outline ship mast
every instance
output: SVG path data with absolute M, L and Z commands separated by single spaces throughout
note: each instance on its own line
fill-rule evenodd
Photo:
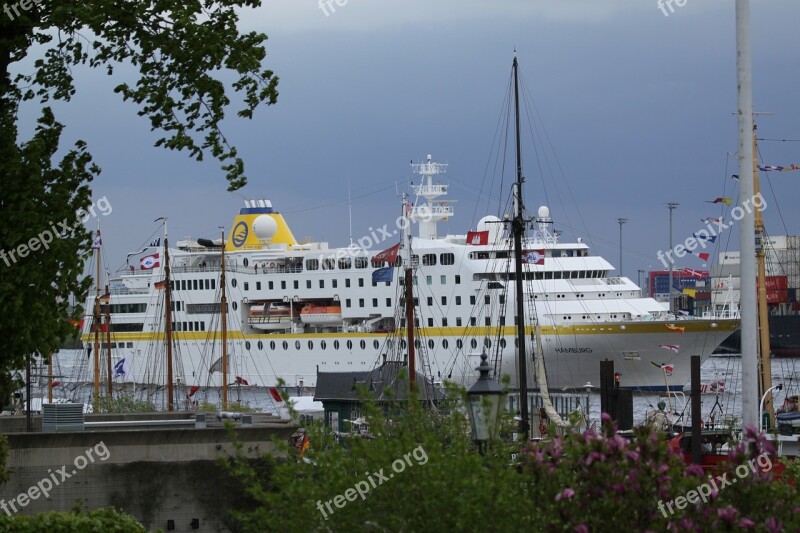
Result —
M 96 273 L 95 283 L 96 289 L 93 325 L 94 323 L 94 357 L 93 361 L 94 365 L 94 382 L 93 386 L 94 398 L 94 404 L 96 410 L 99 406 L 99 383 L 100 365 L 99 361 L 100 343 L 99 339 L 100 321 L 101 314 L 100 309 L 100 248 L 98 244 L 101 238 L 99 226 L 98 224 L 97 236 L 93 245 L 95 251 Z
M 108 396 L 110 400 L 113 396 L 112 367 L 111 332 L 111 304 L 109 284 L 107 282 L 105 286 L 106 308 L 105 318 L 106 330 L 107 358 Z M 107 280 L 108 278 L 108 271 L 107 274 Z
M 227 394 L 228 369 L 227 356 L 227 306 L 226 289 L 225 266 L 225 243 L 224 228 L 221 228 L 222 237 L 221 258 L 221 268 L 220 281 L 221 295 L 220 304 L 221 308 L 222 348 L 222 410 L 227 410 L 228 403 Z
M 772 379 L 770 350 L 768 304 L 767 300 L 766 283 L 765 250 L 766 237 L 762 211 L 760 207 L 756 207 L 754 215 L 754 222 L 756 242 L 757 287 L 758 321 L 759 328 L 758 333 L 759 351 L 758 364 L 759 386 L 759 397 L 772 388 Z M 760 182 L 758 168 L 756 127 L 754 123 L 752 136 L 753 158 L 753 175 L 754 199 L 760 194 Z M 765 403 L 771 421 L 774 421 L 775 414 L 772 394 L 770 393 Z M 760 412 L 759 417 L 764 415 Z
M 165 336 L 167 359 L 167 378 L 168 400 L 168 411 L 174 411 L 174 406 L 173 372 L 172 349 L 172 321 L 171 308 L 172 304 L 171 291 L 170 268 L 168 242 L 167 219 L 168 218 L 164 217 L 164 267 L 165 277 L 164 281 L 165 297 Z
M 405 284 L 405 299 L 406 323 L 408 354 L 410 397 L 414 393 L 416 372 L 415 355 L 414 306 L 413 273 L 411 246 L 410 221 L 407 219 L 404 225 L 404 230 L 403 237 L 406 254 Z M 404 216 L 408 218 L 408 200 L 405 194 L 403 196 L 403 206 Z
M 522 239 L 525 228 L 525 222 L 523 216 L 522 186 L 523 182 L 521 151 L 518 76 L 518 63 L 515 51 L 513 63 L 514 88 L 517 178 L 514 191 L 515 211 L 512 227 L 514 239 L 515 261 L 515 297 L 516 301 L 518 353 L 518 376 L 520 407 L 519 433 L 524 441 L 528 441 L 529 431 L 529 424 L 526 352 L 525 347 L 525 330 L 523 290 L 524 282 L 522 260 Z
M 740 228 L 740 263 L 741 271 L 740 314 L 742 364 L 742 424 L 758 427 L 759 417 L 757 335 L 758 322 L 757 317 L 756 284 L 755 218 L 752 211 L 745 209 Z M 740 197 L 749 200 L 754 198 L 755 189 L 753 168 L 754 158 L 752 137 L 753 131 L 752 96 L 752 76 L 750 30 L 749 16 L 750 4 L 749 0 L 736 0 L 736 22 L 738 109 Z

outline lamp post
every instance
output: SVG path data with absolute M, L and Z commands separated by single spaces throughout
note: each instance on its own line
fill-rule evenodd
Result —
M 504 394 L 500 386 L 488 376 L 492 368 L 487 361 L 488 357 L 485 351 L 481 355 L 481 365 L 475 369 L 481 373 L 478 379 L 467 392 L 467 403 L 470 419 L 472 440 L 476 443 L 481 454 L 485 454 L 486 446 L 496 437 L 499 414 L 502 407 L 502 399 Z
M 619 276 L 623 278 L 622 255 L 623 257 L 622 249 L 623 251 L 622 240 L 622 226 L 629 220 L 626 218 L 618 218 L 617 220 L 619 224 Z
M 762 432 L 764 431 L 764 407 L 765 401 L 767 397 L 774 389 L 779 391 L 783 389 L 783 384 L 778 384 L 768 389 L 764 394 L 761 399 L 760 403 L 759 416 L 760 414 L 759 423 L 759 431 Z
M 673 210 L 677 208 L 679 204 L 674 202 L 670 202 L 666 204 L 669 211 L 669 250 L 672 251 L 673 247 L 672 222 L 673 214 Z M 674 313 L 674 307 L 672 294 L 673 286 L 673 271 L 674 263 L 671 259 L 669 270 L 669 285 L 668 289 L 669 299 L 669 309 L 671 313 Z

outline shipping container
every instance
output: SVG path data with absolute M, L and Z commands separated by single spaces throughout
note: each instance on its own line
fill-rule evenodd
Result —
M 785 289 L 767 289 L 767 303 L 772 304 L 783 303 L 788 302 L 788 291 Z
M 767 276 L 765 279 L 765 285 L 768 290 L 784 290 L 788 288 L 786 276 Z

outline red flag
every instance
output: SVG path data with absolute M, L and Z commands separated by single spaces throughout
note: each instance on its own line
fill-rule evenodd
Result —
M 249 385 L 249 382 L 243 378 L 239 376 L 236 376 L 236 383 L 239 384 L 245 385 Z
M 470 245 L 488 245 L 489 231 L 487 230 L 485 231 L 468 231 L 466 239 L 466 243 Z
M 192 386 L 189 393 L 188 393 L 187 397 L 191 398 L 194 394 L 200 390 L 200 386 L 195 386 Z
M 710 275 L 707 271 L 699 271 L 687 268 L 683 268 L 682 273 L 698 279 L 701 279 Z
M 54 381 L 51 383 L 51 387 L 53 387 L 53 388 L 60 385 L 60 381 Z
M 390 248 L 379 253 L 372 258 L 371 260 L 372 264 L 386 262 L 393 266 L 397 258 L 399 250 L 400 242 Z
M 166 287 L 166 282 L 167 281 L 163 280 L 154 283 L 154 288 L 159 289 L 165 289 Z
M 278 390 L 274 387 L 269 389 L 269 391 L 272 397 L 275 401 L 276 402 L 282 402 L 283 400 Z
M 140 259 L 140 265 L 142 270 L 147 270 L 155 268 L 160 266 L 160 256 L 157 252 L 156 254 L 146 256 Z

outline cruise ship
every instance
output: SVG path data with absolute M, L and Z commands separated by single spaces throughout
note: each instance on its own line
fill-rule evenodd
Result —
M 109 283 L 109 292 L 91 290 L 81 337 L 89 351 L 96 345 L 111 358 L 116 381 L 164 385 L 166 377 L 165 325 L 165 259 L 169 257 L 170 318 L 173 340 L 174 384 L 185 387 L 220 387 L 221 321 L 220 288 L 222 256 L 225 260 L 226 328 L 230 382 L 271 387 L 281 379 L 289 386 L 315 387 L 317 372 L 371 370 L 392 354 L 401 356 L 406 349 L 403 268 L 412 265 L 418 370 L 436 381 L 449 380 L 468 386 L 474 382 L 481 352 L 490 354 L 498 375 L 510 375 L 512 389 L 516 384 L 516 338 L 514 254 L 507 217 L 485 216 L 474 229 L 461 234 L 438 235 L 439 222 L 454 219 L 454 205 L 446 199 L 449 185 L 439 182 L 447 167 L 428 158 L 411 166 L 420 179 L 413 187 L 414 198 L 397 207 L 399 216 L 343 248 L 332 248 L 323 242 L 298 242 L 284 217 L 266 200 L 246 200 L 225 240 L 185 239 L 167 250 L 168 237 L 129 256 L 129 270 Z M 614 267 L 602 257 L 592 255 L 586 242 L 560 242 L 548 207 L 541 206 L 524 241 L 524 292 L 529 360 L 541 346 L 550 389 L 580 389 L 599 381 L 600 360 L 613 360 L 621 378 L 621 386 L 641 390 L 682 389 L 690 376 L 690 355 L 700 355 L 704 361 L 738 326 L 738 320 L 706 319 L 671 315 L 667 306 L 643 295 L 641 288 L 627 278 L 613 275 Z M 110 316 L 109 334 L 95 335 L 93 313 L 98 297 L 102 316 Z M 533 369 L 528 383 L 536 383 Z

